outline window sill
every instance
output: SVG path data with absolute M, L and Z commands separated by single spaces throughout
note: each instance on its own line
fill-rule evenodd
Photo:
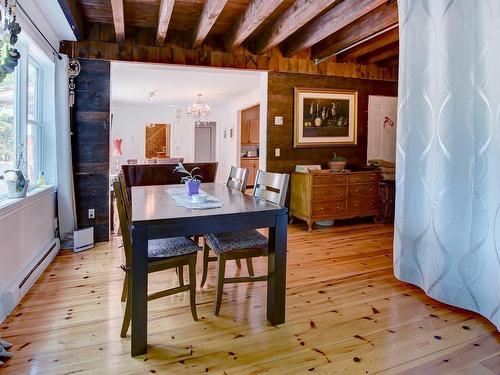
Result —
M 8 199 L 4 199 L 0 200 L 0 220 L 5 218 L 26 207 L 31 205 L 40 200 L 55 193 L 57 190 L 55 186 L 51 185 L 48 185 L 43 187 L 34 189 L 29 192 L 28 193 L 26 198 Z

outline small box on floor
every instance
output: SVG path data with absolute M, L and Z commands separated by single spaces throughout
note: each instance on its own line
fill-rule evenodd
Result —
M 90 249 L 94 247 L 94 227 L 89 227 L 87 228 L 79 229 L 74 231 L 74 252 L 78 252 Z

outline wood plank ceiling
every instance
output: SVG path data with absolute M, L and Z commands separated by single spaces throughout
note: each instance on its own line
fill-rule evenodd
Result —
M 398 25 L 397 2 L 393 0 L 58 0 L 69 21 L 74 24 L 75 34 L 79 40 L 96 40 L 96 27 L 111 29 L 112 38 L 108 36 L 105 41 L 120 42 L 137 38 L 138 33 L 149 31 L 151 37 L 146 39 L 148 45 L 162 46 L 167 40 L 182 38 L 188 42 L 190 48 L 202 48 L 206 45 L 218 44 L 222 50 L 228 51 L 243 48 L 255 54 L 264 54 L 277 49 L 282 56 L 290 57 L 297 55 L 316 61 L 350 62 L 361 64 L 374 64 L 390 67 L 398 64 Z M 144 39 L 139 44 L 145 44 Z

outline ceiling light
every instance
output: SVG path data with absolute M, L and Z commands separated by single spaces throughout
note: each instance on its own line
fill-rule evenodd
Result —
M 192 117 L 196 120 L 195 124 L 199 124 L 203 121 L 201 120 L 205 120 L 211 115 L 211 111 L 209 106 L 201 100 L 202 94 L 198 94 L 198 99 L 199 100 L 194 103 L 188 108 L 187 115 Z

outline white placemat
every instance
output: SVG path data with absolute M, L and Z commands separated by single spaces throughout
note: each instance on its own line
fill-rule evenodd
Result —
M 177 188 L 168 188 L 167 192 L 177 205 L 185 208 L 198 210 L 211 209 L 223 207 L 223 202 L 219 199 L 211 195 L 200 189 L 199 193 L 207 194 L 207 200 L 203 202 L 193 202 L 190 195 L 188 196 L 185 188 L 175 187 Z

